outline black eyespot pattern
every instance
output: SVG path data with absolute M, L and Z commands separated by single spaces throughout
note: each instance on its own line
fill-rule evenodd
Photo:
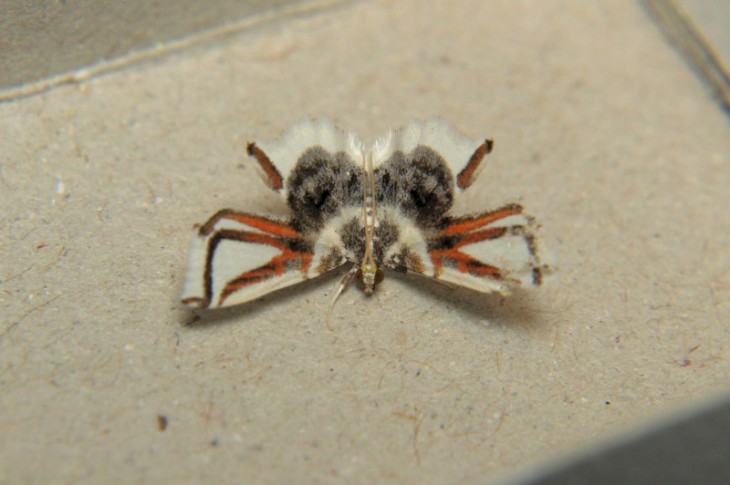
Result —
M 406 216 L 413 219 L 421 227 L 436 227 L 453 204 L 454 192 L 454 177 L 443 157 L 431 148 L 419 144 L 411 153 L 396 152 L 382 165 L 375 172 L 377 199 L 379 203 L 397 205 Z
M 343 152 L 332 154 L 317 145 L 308 149 L 301 155 L 286 182 L 288 191 L 287 202 L 292 212 L 292 226 L 303 232 L 319 231 L 329 219 L 337 215 L 343 206 L 360 203 L 362 196 L 362 170 Z

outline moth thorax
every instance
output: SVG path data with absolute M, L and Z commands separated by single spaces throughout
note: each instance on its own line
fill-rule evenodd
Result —
M 374 250 L 373 244 L 375 229 L 377 226 L 377 220 L 375 190 L 375 183 L 372 152 L 367 159 L 363 156 L 363 216 L 365 245 L 363 259 L 359 269 L 360 277 L 364 286 L 364 290 L 366 294 L 372 294 L 378 279 L 378 274 L 381 274 L 382 280 L 382 271 L 378 268 L 373 256 Z
M 369 227 L 374 228 L 378 227 L 378 222 L 376 216 L 374 205 L 374 202 L 369 195 L 365 200 L 365 225 Z

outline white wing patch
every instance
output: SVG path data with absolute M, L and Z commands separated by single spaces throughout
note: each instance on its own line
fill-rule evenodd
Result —
M 308 120 L 294 125 L 282 135 L 279 141 L 268 143 L 256 144 L 267 155 L 270 162 L 276 166 L 282 176 L 286 177 L 293 169 L 300 157 L 307 149 L 318 146 L 332 154 L 344 152 L 352 159 L 358 161 L 362 159 L 364 151 L 363 144 L 354 133 L 344 131 L 326 120 Z M 264 181 L 269 182 L 267 173 L 262 173 Z
M 499 281 L 481 278 L 474 278 L 470 273 L 465 274 L 476 281 L 469 287 L 477 289 L 486 282 L 490 285 L 494 282 L 498 283 L 499 291 L 504 294 L 506 287 L 513 286 L 530 287 L 534 286 L 533 275 L 533 269 L 537 263 L 536 255 L 532 254 L 528 238 L 526 238 L 525 232 L 530 230 L 530 224 L 526 216 L 512 216 L 509 226 L 501 226 L 508 229 L 504 235 L 495 239 L 488 239 L 463 246 L 460 251 L 474 259 L 500 269 L 500 274 L 505 280 Z M 442 273 L 441 279 L 449 279 L 450 268 Z
M 182 301 L 188 305 L 203 308 L 228 306 L 252 300 L 268 293 L 310 278 L 309 268 L 312 257 L 299 233 L 284 223 L 266 218 L 227 210 L 216 214 L 198 230 L 191 243 L 188 266 L 182 297 Z
M 399 151 L 410 154 L 418 145 L 423 145 L 433 149 L 440 154 L 449 164 L 454 173 L 458 173 L 464 166 L 476 149 L 474 142 L 455 131 L 451 125 L 441 120 L 430 120 L 424 123 L 412 122 L 399 130 L 392 130 L 383 137 L 379 138 L 374 144 L 373 152 L 375 167 L 387 160 L 394 152 Z
M 474 216 L 453 219 L 449 221 L 440 232 L 429 241 L 429 254 L 435 268 L 432 277 L 484 292 L 496 291 L 507 295 L 513 287 L 532 287 L 542 285 L 543 278 L 551 273 L 553 268 L 540 258 L 536 243 L 535 232 L 536 228 L 533 219 L 522 213 L 522 206 L 514 204 Z
M 398 241 L 386 253 L 384 258 L 386 267 L 394 269 L 405 267 L 408 271 L 423 275 L 433 276 L 435 270 L 430 258 L 428 256 L 428 243 L 423 233 L 411 220 L 404 216 L 397 210 L 390 209 L 385 211 L 389 217 L 396 221 L 399 229 Z

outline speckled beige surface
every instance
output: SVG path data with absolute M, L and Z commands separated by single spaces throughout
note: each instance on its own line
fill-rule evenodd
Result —
M 34 0 L 4 0 L 0 8 L 0 100 L 4 100 L 8 94 L 15 95 L 42 91 L 58 82 L 70 82 L 73 70 L 84 68 L 85 73 L 90 73 L 99 62 L 111 60 L 131 53 L 136 56 L 161 44 L 170 44 L 191 32 L 219 31 L 221 25 L 238 23 L 241 19 L 266 16 L 273 10 L 304 8 L 303 3 L 318 3 L 310 0 L 217 0 L 209 2 L 190 0 L 97 0 L 90 2 L 79 0 Z M 45 78 L 42 83 L 35 82 Z
M 242 482 L 341 481 L 475 482 L 563 452 L 729 386 L 730 254 L 730 123 L 634 3 L 459 1 L 360 2 L 321 14 L 272 24 L 234 38 L 37 96 L 0 105 L 0 323 L 0 479 L 2 483 L 204 481 Z M 246 140 L 273 138 L 293 122 L 310 115 L 325 115 L 369 138 L 412 118 L 442 116 L 473 137 L 493 136 L 497 145 L 468 202 L 477 210 L 520 199 L 543 223 L 543 241 L 559 256 L 560 270 L 548 288 L 506 299 L 447 288 L 417 279 L 390 276 L 371 299 L 354 289 L 342 296 L 328 328 L 323 319 L 339 276 L 296 286 L 242 307 L 197 318 L 177 304 L 191 227 L 222 206 L 273 214 L 282 207 L 262 183 L 243 153 Z

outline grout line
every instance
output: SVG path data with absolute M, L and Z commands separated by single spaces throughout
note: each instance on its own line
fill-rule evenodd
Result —
M 124 68 L 139 63 L 173 53 L 226 36 L 236 34 L 263 24 L 270 23 L 285 17 L 314 14 L 351 1 L 352 0 L 312 0 L 307 2 L 290 5 L 248 16 L 238 21 L 214 27 L 179 39 L 161 43 L 108 60 L 103 61 L 68 72 L 25 84 L 15 86 L 0 91 L 0 103 L 41 93 L 62 85 L 80 83 L 94 77 Z
M 643 0 L 642 2 L 650 13 L 659 24 L 662 30 L 669 39 L 680 51 L 698 73 L 713 89 L 716 95 L 727 110 L 730 110 L 730 75 L 720 59 L 686 12 L 673 0 Z

